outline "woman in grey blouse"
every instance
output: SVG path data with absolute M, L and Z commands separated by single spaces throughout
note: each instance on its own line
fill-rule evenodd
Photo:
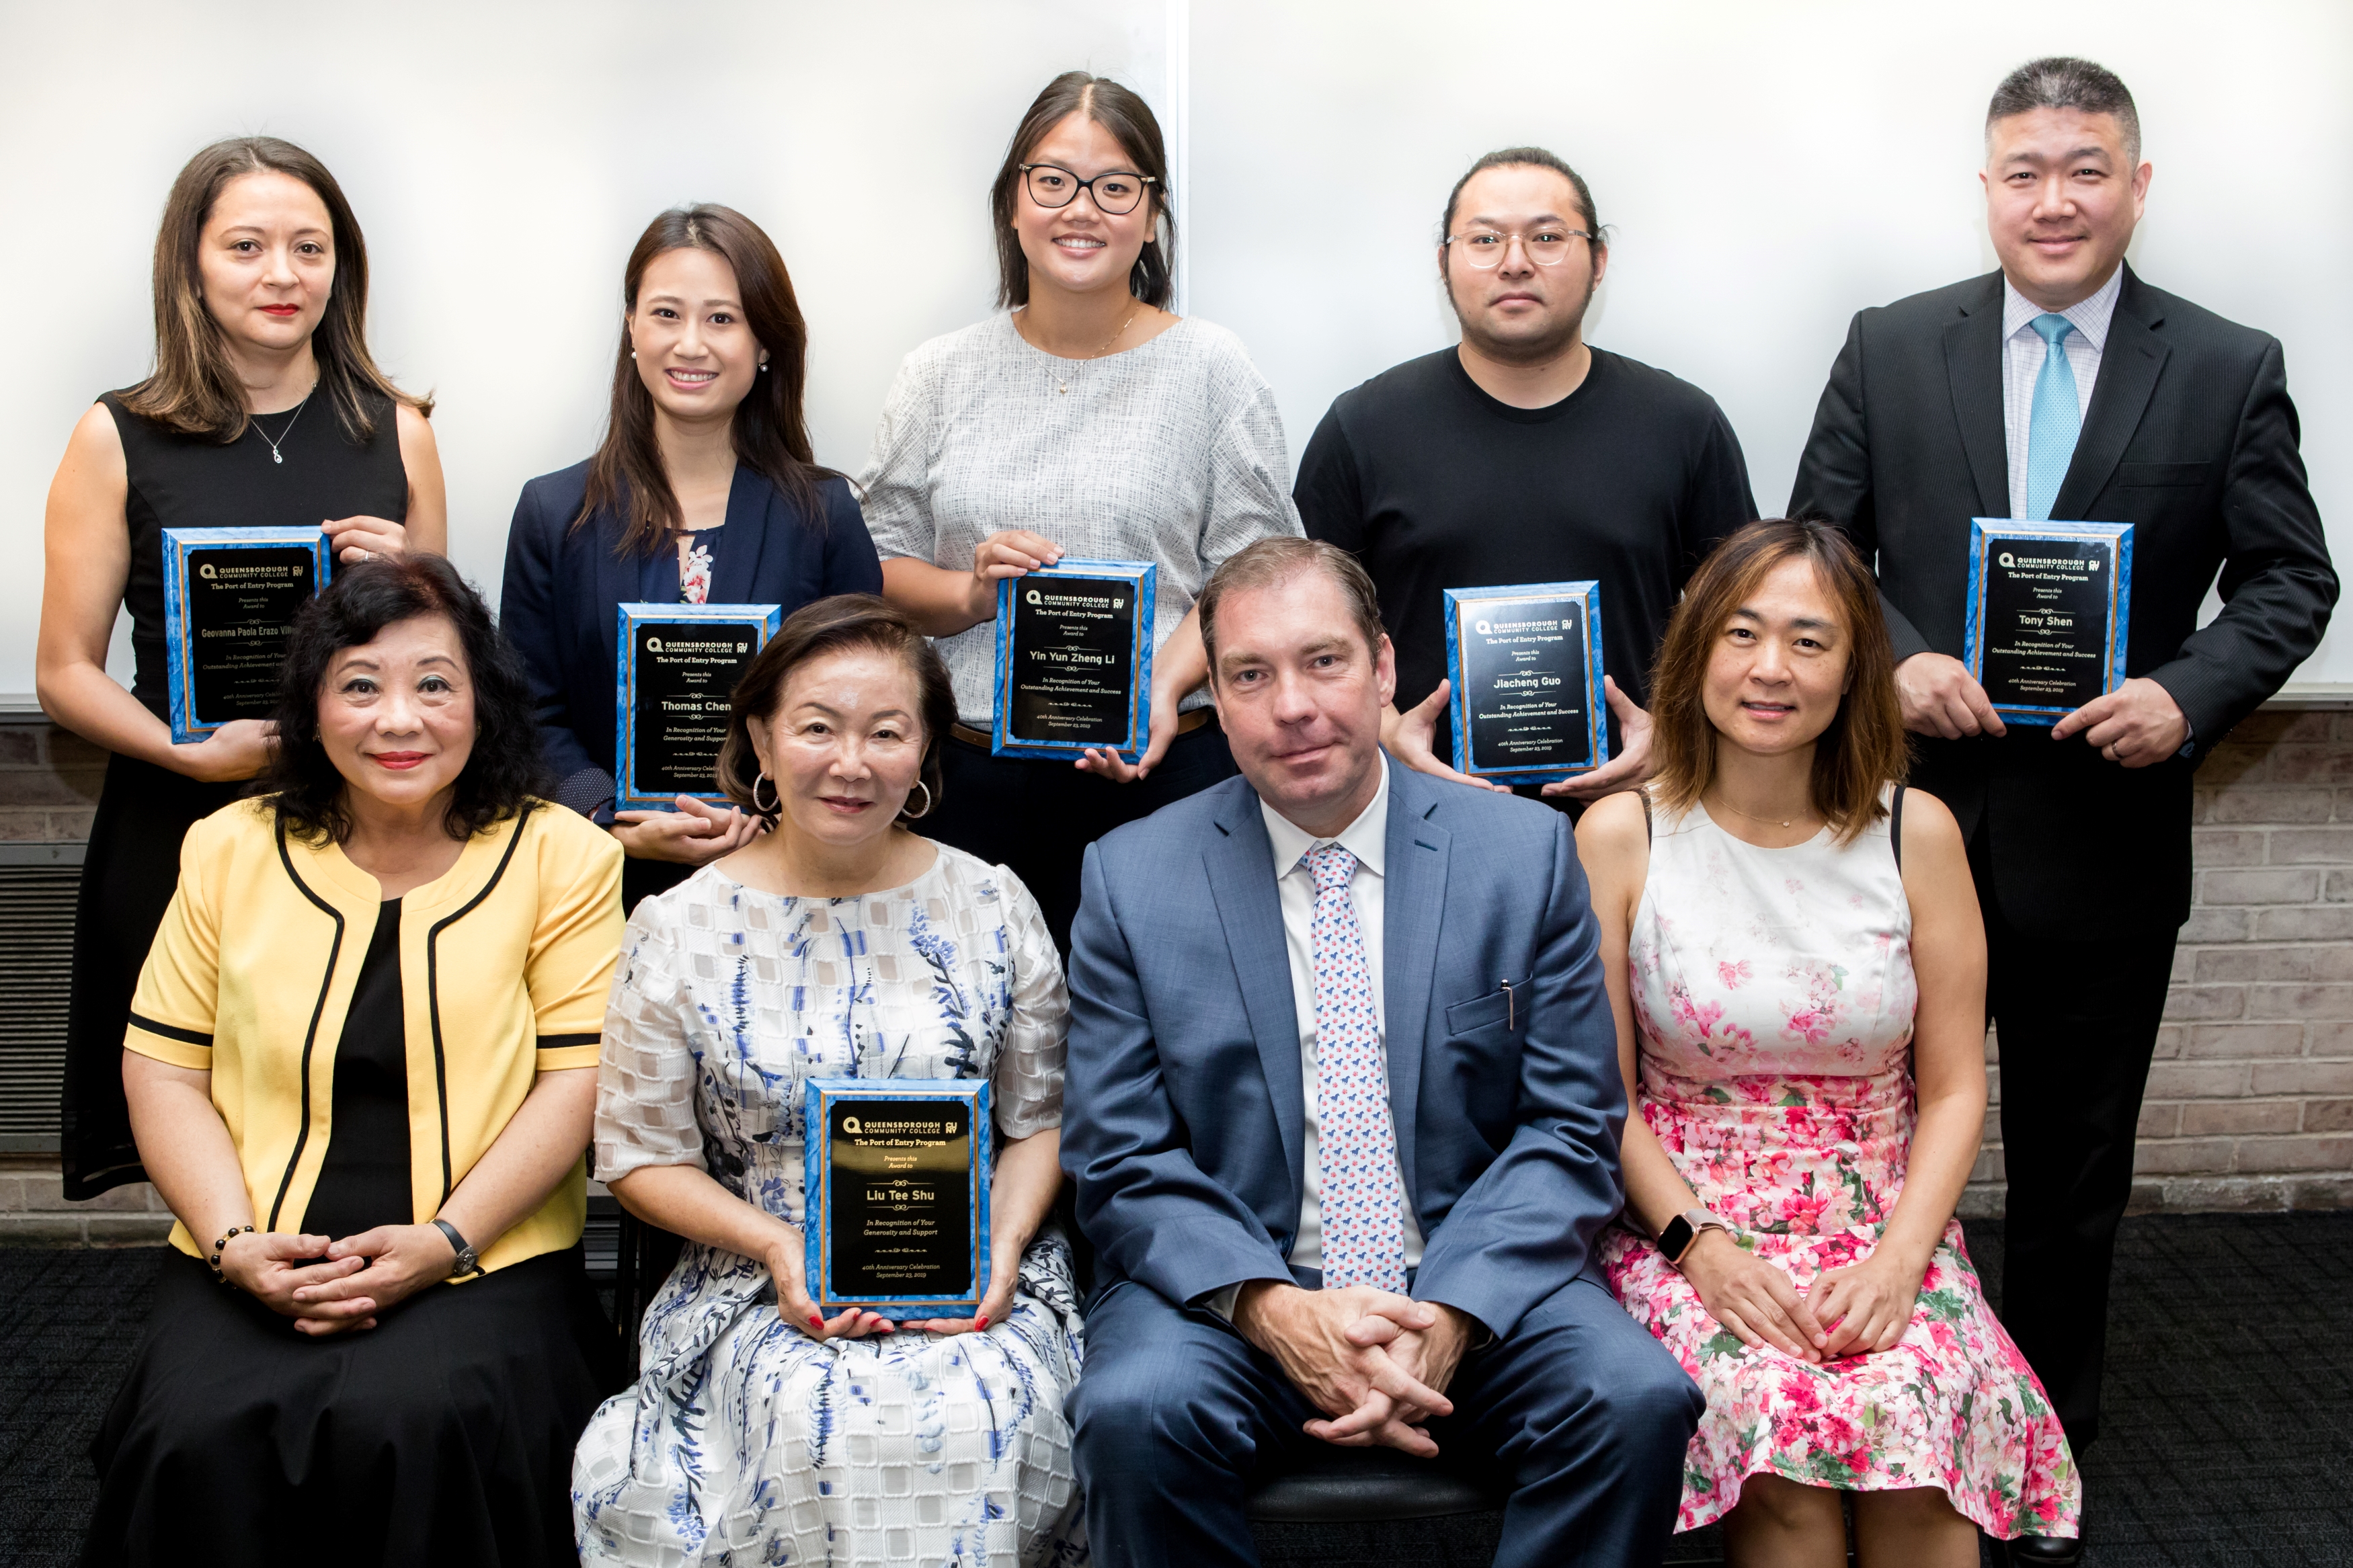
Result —
M 1208 671 L 1192 605 L 1210 571 L 1259 537 L 1301 533 L 1274 395 L 1232 333 L 1170 312 L 1173 234 L 1161 132 L 1142 99 L 1114 81 L 1071 71 L 1050 82 L 1021 121 L 992 193 L 1005 312 L 918 347 L 894 381 L 861 485 L 888 596 L 935 638 L 954 679 L 960 725 L 944 752 L 945 792 L 926 832 L 1018 873 L 1038 896 L 1058 946 L 1067 947 L 1083 847 L 1111 828 L 1232 774 L 1233 763 L 1202 688 Z M 1073 764 L 991 757 L 996 584 L 1064 556 L 1153 561 L 1158 566 L 1151 741 L 1137 765 L 1098 751 Z

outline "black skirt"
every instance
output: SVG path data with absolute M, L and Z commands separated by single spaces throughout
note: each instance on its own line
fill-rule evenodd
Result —
M 83 1564 L 274 1565 L 298 1562 L 530 1568 L 576 1563 L 568 1496 L 573 1450 L 591 1414 L 619 1381 L 616 1342 L 587 1283 L 577 1248 L 519 1262 L 470 1284 L 432 1287 L 382 1318 L 378 1328 L 313 1341 L 250 1298 L 216 1285 L 206 1264 L 174 1250 L 165 1259 L 142 1347 L 90 1451 L 101 1480 Z
M 64 1197 L 76 1201 L 94 1198 L 111 1187 L 145 1179 L 132 1136 L 122 1082 L 123 1041 L 137 982 L 153 938 L 177 885 L 182 841 L 193 824 L 246 795 L 250 782 L 203 783 L 129 756 L 111 756 L 86 852 L 78 900 L 60 1119 Z

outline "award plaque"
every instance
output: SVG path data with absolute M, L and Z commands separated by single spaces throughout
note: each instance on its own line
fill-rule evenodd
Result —
M 291 624 L 304 605 L 326 585 L 331 574 L 332 549 L 323 531 L 313 528 L 208 528 L 163 530 L 165 631 L 171 731 L 174 743 L 199 742 L 233 719 L 269 719 L 274 714 Z
M 1597 581 L 1444 590 L 1443 602 L 1455 767 L 1467 774 L 1504 784 L 1535 784 L 1556 781 L 1599 766 L 1609 756 Z
M 826 1079 L 807 1080 L 804 1099 L 806 1275 L 810 1297 L 828 1317 L 851 1305 L 895 1321 L 972 1317 L 989 1278 L 990 1090 L 984 1079 Z
M 1965 662 L 2005 722 L 2046 725 L 2122 684 L 2126 660 L 2133 525 L 1976 519 L 1972 522 L 1965 630 Z
M 616 776 L 616 810 L 672 809 L 678 795 L 724 805 L 727 798 L 717 787 L 717 763 L 727 731 L 731 698 L 743 671 L 781 625 L 780 606 L 774 605 L 625 603 L 618 605 Z
M 1094 748 L 1110 749 L 1134 763 L 1148 742 L 1156 575 L 1153 563 L 1068 559 L 1000 582 L 997 620 L 993 754 L 1004 756 L 1072 759 Z

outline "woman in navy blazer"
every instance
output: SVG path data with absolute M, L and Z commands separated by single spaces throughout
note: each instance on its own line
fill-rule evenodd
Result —
M 607 437 L 592 458 L 525 485 L 511 527 L 501 598 L 501 626 L 527 662 L 554 799 L 610 826 L 628 854 L 624 890 L 628 905 L 749 840 L 759 821 L 681 796 L 674 811 L 615 813 L 617 607 L 621 602 L 776 603 L 786 616 L 818 597 L 881 591 L 878 556 L 847 479 L 814 464 L 802 406 L 807 331 L 780 255 L 759 226 L 727 207 L 702 205 L 662 213 L 638 239 L 624 274 L 625 317 Z

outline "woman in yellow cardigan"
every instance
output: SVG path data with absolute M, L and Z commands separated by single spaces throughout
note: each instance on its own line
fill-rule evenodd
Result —
M 607 834 L 530 795 L 537 751 L 525 685 L 484 604 L 444 560 L 421 555 L 349 567 L 298 622 L 284 673 L 270 792 L 206 817 L 186 837 L 178 888 L 142 971 L 125 1041 L 124 1080 L 142 1161 L 179 1220 L 139 1356 L 92 1449 L 103 1479 L 84 1562 L 276 1563 L 324 1555 L 395 1563 L 536 1564 L 572 1561 L 566 1482 L 573 1443 L 612 1379 L 612 1341 L 580 1268 L 586 1167 L 603 1017 L 620 933 L 620 851 Z

